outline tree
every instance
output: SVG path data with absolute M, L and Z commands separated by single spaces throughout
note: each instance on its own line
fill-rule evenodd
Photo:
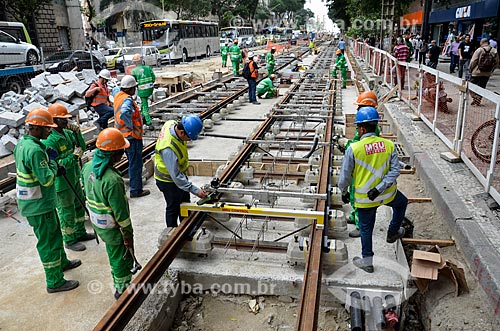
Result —
M 295 15 L 295 23 L 296 27 L 300 29 L 305 27 L 306 24 L 310 18 L 314 18 L 315 14 L 309 9 L 302 8 L 302 9 L 296 12 Z

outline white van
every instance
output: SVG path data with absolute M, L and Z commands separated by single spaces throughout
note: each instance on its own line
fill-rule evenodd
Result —
M 116 58 L 115 67 L 117 69 L 121 72 L 125 72 L 125 67 L 129 66 L 134 64 L 132 59 L 135 54 L 142 54 L 143 60 L 143 64 L 150 66 L 161 66 L 161 59 L 160 54 L 158 50 L 155 46 L 138 46 L 136 47 L 129 47 L 123 48 L 120 56 Z

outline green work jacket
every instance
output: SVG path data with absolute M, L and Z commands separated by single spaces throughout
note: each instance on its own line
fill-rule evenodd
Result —
M 138 85 L 137 88 L 137 93 L 139 97 L 149 97 L 153 94 L 154 84 L 156 77 L 151 67 L 143 65 L 139 65 L 133 69 L 131 74 L 136 80 Z

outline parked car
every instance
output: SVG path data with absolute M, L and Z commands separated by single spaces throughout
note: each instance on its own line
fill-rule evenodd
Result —
M 39 51 L 36 46 L 25 42 L 23 42 L 16 38 L 5 32 L 0 30 L 0 66 L 10 65 L 15 64 L 19 64 L 34 65 L 38 63 L 40 59 L 40 55 Z
M 106 68 L 106 60 L 102 53 L 95 51 L 92 52 L 93 56 L 91 61 L 90 53 L 88 51 L 78 50 L 66 51 L 59 52 L 45 58 L 46 70 L 51 73 L 66 72 L 70 71 L 76 67 L 80 70 L 85 69 L 92 69 L 92 63 L 97 74 L 102 69 Z
M 129 66 L 134 64 L 132 60 L 135 54 L 142 54 L 143 60 L 143 64 L 150 66 L 156 65 L 160 67 L 162 59 L 158 50 L 155 46 L 139 46 L 137 47 L 128 47 L 123 49 L 120 56 L 116 58 L 115 67 L 117 69 L 121 72 L 125 72 L 125 67 Z
M 123 49 L 121 48 L 112 48 L 107 50 L 107 55 L 105 56 L 106 60 L 106 65 L 108 69 L 115 69 L 117 59 L 121 56 L 122 56 Z

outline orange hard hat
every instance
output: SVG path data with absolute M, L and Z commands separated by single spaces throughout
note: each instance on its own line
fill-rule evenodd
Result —
M 342 53 L 343 52 L 339 49 L 337 49 L 336 52 L 337 55 Z
M 48 111 L 52 116 L 54 118 L 70 118 L 73 116 L 69 114 L 67 109 L 64 105 L 57 103 L 53 103 L 48 107 Z
M 54 124 L 52 115 L 46 110 L 41 108 L 36 108 L 29 112 L 29 113 L 26 118 L 25 123 L 31 125 L 49 127 L 58 127 L 56 126 L 58 125 Z
M 115 151 L 125 149 L 129 147 L 130 145 L 129 141 L 125 138 L 119 130 L 115 128 L 106 128 L 100 132 L 97 138 L 96 145 L 98 149 L 105 151 Z
M 376 94 L 372 91 L 367 91 L 360 94 L 357 99 L 354 103 L 355 105 L 364 106 L 368 106 L 377 107 L 378 105 L 378 100 Z

